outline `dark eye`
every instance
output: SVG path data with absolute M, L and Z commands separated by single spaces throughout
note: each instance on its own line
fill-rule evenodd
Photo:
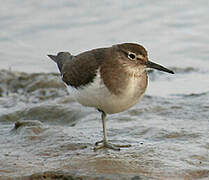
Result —
M 137 56 L 133 53 L 129 53 L 128 57 L 132 60 L 134 60 L 136 57 Z

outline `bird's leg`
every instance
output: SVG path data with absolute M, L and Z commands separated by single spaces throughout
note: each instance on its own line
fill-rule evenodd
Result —
M 119 152 L 121 146 L 122 147 L 129 147 L 132 145 L 115 145 L 108 142 L 106 128 L 106 113 L 104 111 L 100 110 L 98 110 L 102 113 L 101 116 L 102 120 L 103 128 L 104 139 L 95 143 L 94 151 L 95 150 L 97 150 L 103 148 L 107 148 L 115 150 L 118 150 Z

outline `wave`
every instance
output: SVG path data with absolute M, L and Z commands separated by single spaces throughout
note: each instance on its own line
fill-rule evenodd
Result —
M 62 96 L 68 94 L 66 89 L 65 86 L 60 79 L 59 74 L 53 73 L 32 73 L 30 74 L 22 72 L 14 72 L 6 70 L 0 70 L 0 97 L 6 96 L 10 96 L 16 94 L 20 95 L 22 100 L 29 101 L 35 101 L 37 100 L 42 101 Z

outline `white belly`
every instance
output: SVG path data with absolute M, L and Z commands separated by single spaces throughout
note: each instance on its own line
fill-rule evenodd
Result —
M 100 109 L 109 114 L 111 114 L 121 112 L 126 110 L 138 103 L 140 99 L 143 95 L 146 89 L 146 87 L 143 83 L 144 83 L 144 81 L 142 82 L 134 77 L 130 79 L 129 83 L 127 86 L 120 95 L 115 95 L 110 92 L 106 87 L 101 79 L 99 75 L 97 75 L 93 83 L 90 84 L 82 88 L 76 89 L 69 86 L 67 86 L 70 94 L 73 98 L 81 104 L 85 106 L 94 107 L 98 109 Z

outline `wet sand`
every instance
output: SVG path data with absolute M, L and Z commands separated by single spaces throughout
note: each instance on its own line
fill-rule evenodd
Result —
M 0 179 L 131 179 L 135 180 L 140 179 L 166 179 L 170 180 L 179 179 L 208 179 L 209 175 L 209 158 L 208 125 L 206 105 L 199 106 L 200 102 L 208 96 L 208 93 L 196 95 L 192 94 L 188 97 L 159 97 L 146 95 L 138 105 L 128 111 L 114 115 L 108 115 L 107 128 L 109 138 L 112 142 L 122 144 L 131 144 L 133 147 L 121 149 L 119 152 L 111 150 L 104 149 L 94 152 L 93 147 L 95 142 L 102 139 L 102 126 L 99 113 L 92 108 L 87 108 L 78 104 L 71 99 L 60 79 L 58 74 L 50 73 L 38 73 L 32 74 L 2 70 L 0 72 L 1 89 L 0 106 Z M 149 74 L 152 80 L 157 79 L 164 74 L 156 74 L 152 70 Z

